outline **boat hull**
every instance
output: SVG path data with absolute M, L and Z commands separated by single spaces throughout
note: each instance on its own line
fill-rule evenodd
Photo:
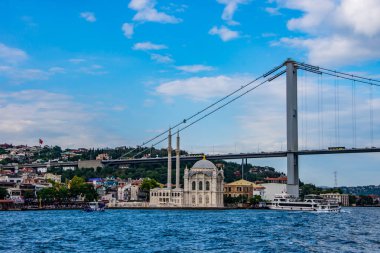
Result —
M 293 211 L 306 211 L 322 213 L 336 213 L 340 212 L 341 208 L 339 207 L 335 208 L 337 207 L 330 208 L 332 207 L 321 209 L 323 208 L 317 207 L 307 207 L 289 206 L 272 206 L 268 205 L 268 207 L 270 210 L 274 210 Z

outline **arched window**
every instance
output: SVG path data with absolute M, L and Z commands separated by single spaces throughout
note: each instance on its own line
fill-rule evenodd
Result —
M 205 203 L 208 204 L 209 204 L 209 196 L 207 194 L 205 198 Z
M 192 196 L 192 204 L 195 204 L 196 200 L 195 196 Z
M 202 204 L 202 196 L 199 196 L 199 202 L 198 200 L 199 204 Z
M 196 190 L 196 182 L 194 180 L 192 183 L 192 190 Z
M 199 190 L 203 190 L 203 183 L 201 182 L 199 182 Z
M 210 189 L 210 182 L 208 181 L 206 181 L 206 190 L 209 191 Z

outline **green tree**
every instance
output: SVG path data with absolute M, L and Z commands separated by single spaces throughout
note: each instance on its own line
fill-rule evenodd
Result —
M 56 189 L 49 187 L 50 188 L 45 188 L 40 190 L 37 194 L 38 198 L 39 199 L 45 204 L 51 204 L 55 201 L 56 195 Z
M 34 201 L 35 201 L 36 198 L 34 190 L 25 190 L 23 194 L 24 199 L 25 203 L 30 203 Z
M 249 203 L 252 205 L 256 205 L 260 203 L 261 201 L 262 203 L 262 199 L 260 195 L 255 195 L 250 198 L 249 199 Z
M 80 192 L 83 197 L 84 195 L 85 201 L 93 201 L 98 199 L 98 194 L 92 184 L 82 184 L 81 187 Z
M 142 183 L 140 187 L 141 190 L 144 191 L 149 192 L 151 188 L 152 189 L 158 187 L 159 187 L 159 186 L 158 182 L 154 179 L 146 178 L 144 178 Z
M 355 195 L 349 195 L 349 205 L 357 204 L 356 203 L 356 201 L 357 199 Z
M 1 188 L 0 186 L 0 199 L 4 199 L 9 196 L 8 192 L 5 188 Z

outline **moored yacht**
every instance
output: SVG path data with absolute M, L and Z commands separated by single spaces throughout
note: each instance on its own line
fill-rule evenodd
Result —
M 102 202 L 89 202 L 87 206 L 85 206 L 83 210 L 87 212 L 102 211 L 106 210 L 105 209 L 105 204 Z
M 327 200 L 317 195 L 306 195 L 303 201 L 298 199 L 291 195 L 284 193 L 280 194 L 276 194 L 274 200 L 267 204 L 268 208 L 274 210 L 300 211 L 304 211 L 327 212 L 340 212 L 340 206 L 336 200 Z

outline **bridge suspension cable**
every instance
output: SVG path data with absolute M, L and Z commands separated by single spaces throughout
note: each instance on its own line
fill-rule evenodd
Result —
M 297 68 L 306 71 L 321 75 L 328 75 L 335 78 L 334 82 L 335 90 L 335 141 L 337 146 L 339 146 L 340 140 L 340 110 L 339 91 L 338 78 L 351 81 L 351 86 L 352 120 L 353 125 L 352 130 L 353 146 L 356 147 L 357 141 L 357 115 L 356 108 L 357 104 L 356 99 L 356 85 L 360 83 L 369 85 L 368 98 L 369 113 L 370 127 L 369 125 L 370 135 L 369 133 L 371 147 L 375 146 L 374 145 L 374 130 L 373 126 L 374 122 L 373 107 L 373 86 L 380 86 L 380 80 L 360 76 L 329 69 L 308 64 L 304 63 L 296 62 Z
M 358 83 L 362 83 L 371 85 L 376 86 L 380 86 L 380 80 L 373 79 L 359 76 L 351 74 L 341 72 L 320 67 L 302 63 L 297 62 L 297 68 L 317 74 L 325 74 L 333 77 L 337 77 L 343 79 L 354 81 Z
M 253 80 L 243 85 L 239 88 L 235 90 L 223 97 L 201 110 L 196 113 L 193 114 L 179 122 L 170 128 L 176 128 L 183 124 L 185 124 L 190 120 L 199 115 L 223 101 L 251 85 L 259 80 L 263 78 L 265 78 L 279 70 L 285 66 L 282 64 L 278 66 L 277 66 Z M 138 150 L 138 148 L 150 143 L 155 140 L 167 133 L 170 130 L 166 130 L 161 133 L 146 141 L 132 150 L 124 154 L 120 157 L 118 158 L 120 159 Z
M 230 100 L 214 109 L 206 114 L 187 125 L 177 130 L 178 133 L 183 131 L 193 125 L 207 117 L 221 109 L 238 99 L 251 92 L 264 84 L 268 82 L 270 82 L 279 77 L 285 73 L 286 73 L 286 70 L 284 70 L 271 77 L 266 79 L 260 83 L 256 85 L 242 93 Z M 167 136 L 159 141 L 153 144 L 151 147 L 153 147 L 163 142 L 169 138 Z M 138 153 L 133 156 L 134 157 L 135 157 L 146 152 L 146 151 L 151 148 L 145 148 L 145 149 Z M 271 74 L 275 72 L 274 70 Z M 277 70 L 280 69 L 279 67 Z

